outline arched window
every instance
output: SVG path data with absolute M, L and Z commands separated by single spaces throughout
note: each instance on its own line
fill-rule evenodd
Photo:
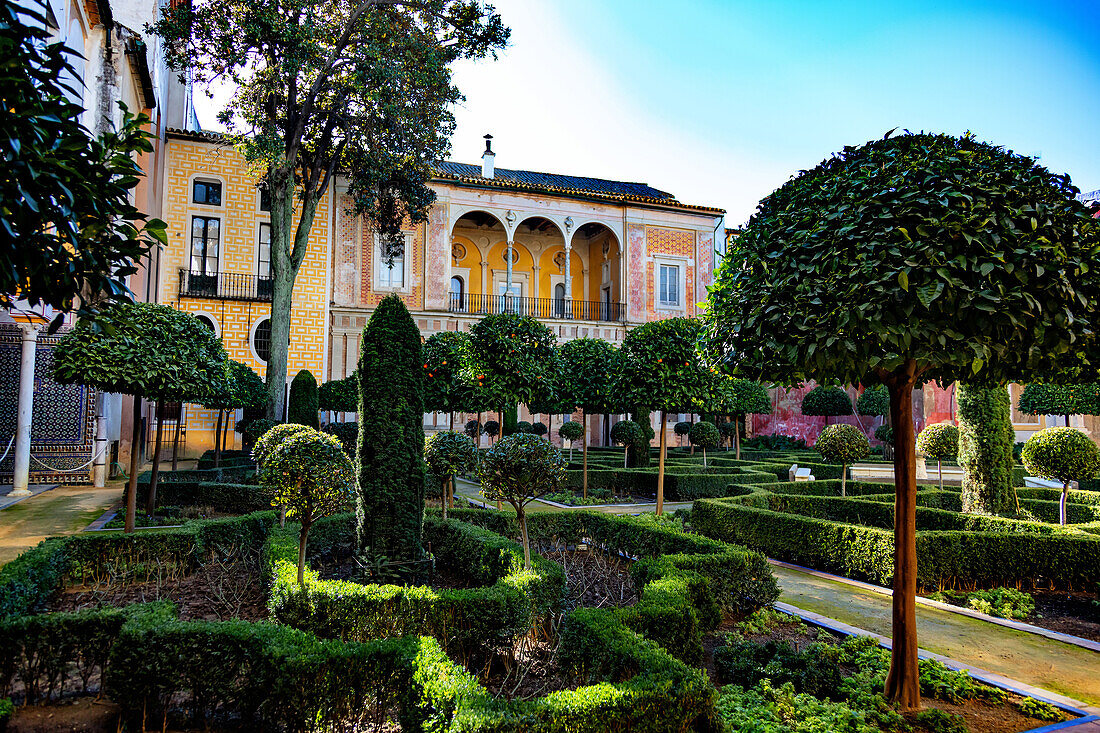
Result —
M 554 287 L 554 312 L 557 317 L 564 317 L 566 302 L 565 304 L 566 290 L 564 283 L 557 283 Z
M 464 285 L 464 280 L 459 276 L 453 276 L 450 281 L 450 288 L 452 309 L 458 311 L 466 311 Z
M 256 327 L 253 334 L 252 343 L 256 356 L 265 363 L 269 361 L 271 354 L 271 324 L 270 319 L 265 318 Z
M 206 327 L 216 334 L 217 330 L 215 325 L 211 318 L 203 314 L 199 314 L 194 316 Z

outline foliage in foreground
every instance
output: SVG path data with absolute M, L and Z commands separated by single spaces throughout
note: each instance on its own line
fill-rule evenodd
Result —
M 932 593 L 928 597 L 933 600 L 964 605 L 974 610 L 996 617 L 1012 619 L 1024 619 L 1034 613 L 1036 606 L 1033 596 L 1026 592 L 1010 588 L 1000 587 L 996 589 L 961 592 L 948 590 Z

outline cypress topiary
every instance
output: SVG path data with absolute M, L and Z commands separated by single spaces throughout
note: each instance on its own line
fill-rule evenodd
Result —
M 1011 511 L 1012 489 L 1013 448 L 1015 436 L 1010 417 L 1010 401 L 1007 388 L 1003 386 L 989 387 L 958 383 L 956 392 L 959 427 L 958 462 L 964 471 L 962 487 L 962 510 L 967 513 L 997 514 Z
M 317 429 L 319 425 L 319 409 L 318 386 L 316 380 L 310 371 L 302 368 L 297 374 L 292 381 L 290 389 L 288 407 L 288 423 L 300 424 Z
M 364 330 L 358 369 L 361 421 L 358 441 L 359 477 L 356 507 L 358 552 L 372 566 L 388 565 L 407 580 L 417 577 L 425 556 L 422 541 L 425 484 L 423 415 L 424 389 L 420 334 L 404 303 L 392 294 L 381 301 Z

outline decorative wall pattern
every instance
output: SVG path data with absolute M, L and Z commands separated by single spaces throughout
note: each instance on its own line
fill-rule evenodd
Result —
M 63 334 L 47 335 L 40 332 L 36 354 L 31 442 L 31 483 L 84 483 L 89 480 L 91 468 L 70 474 L 61 472 L 81 466 L 91 460 L 94 448 L 96 391 L 80 385 L 61 385 L 53 380 L 53 350 Z M 16 431 L 22 336 L 19 328 L 0 328 L 0 455 Z M 13 457 L 11 451 L 0 465 L 0 483 L 12 483 Z

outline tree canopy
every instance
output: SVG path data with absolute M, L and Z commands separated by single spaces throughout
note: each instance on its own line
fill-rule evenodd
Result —
M 495 314 L 486 316 L 473 325 L 463 362 L 465 378 L 481 391 L 497 410 L 511 403 L 536 403 L 547 399 L 552 390 L 555 336 L 546 326 L 532 317 L 513 314 Z
M 315 429 L 319 429 L 319 409 L 318 386 L 315 378 L 308 369 L 301 369 L 295 376 L 291 383 L 287 413 L 289 422 L 305 425 Z
M 817 385 L 804 396 L 801 405 L 801 411 L 804 415 L 813 416 L 845 416 L 853 414 L 853 407 L 852 402 L 846 390 L 836 386 L 822 385 Z
M 1066 384 L 1028 383 L 1024 388 L 1018 400 L 1018 408 L 1021 413 L 1033 415 L 1095 415 L 1100 414 L 1100 384 L 1093 383 L 1085 384 Z
M 561 389 L 563 400 L 590 415 L 614 411 L 614 383 L 617 358 L 617 351 L 613 345 L 602 339 L 583 337 L 566 342 L 559 348 L 562 364 Z
M 69 50 L 60 42 L 52 42 L 47 21 L 38 11 L 12 2 L 0 6 L 0 128 L 0 157 L 4 162 L 4 173 L 0 180 L 0 307 L 11 308 L 19 298 L 35 308 L 46 304 L 59 313 L 50 328 L 58 328 L 65 313 L 75 310 L 89 316 L 99 300 L 131 301 L 127 280 L 153 245 L 166 243 L 164 221 L 146 218 L 132 203 L 133 192 L 143 175 L 137 155 L 152 152 L 152 134 L 143 131 L 150 118 L 130 115 L 124 108 L 122 126 L 95 138 L 80 122 L 85 113 L 79 101 L 83 96 Z
M 703 330 L 700 320 L 681 317 L 645 323 L 628 331 L 621 348 L 618 377 L 615 388 L 621 402 L 667 412 L 703 412 L 713 374 L 704 364 L 697 349 Z
M 170 69 L 189 74 L 195 84 L 226 81 L 233 90 L 218 118 L 270 194 L 272 302 L 271 349 L 267 377 L 274 415 L 282 410 L 293 284 L 305 255 L 318 206 L 338 171 L 346 175 L 353 211 L 364 216 L 379 236 L 385 259 L 391 261 L 404 247 L 403 226 L 424 221 L 435 196 L 427 185 L 436 161 L 446 158 L 454 125 L 452 108 L 462 97 L 452 82 L 451 63 L 493 54 L 507 42 L 508 32 L 493 9 L 474 0 L 292 0 L 275 4 L 197 0 L 188 3 L 164 5 L 152 30 L 163 39 Z
M 470 388 L 463 375 L 462 362 L 463 355 L 468 349 L 469 336 L 463 332 L 443 331 L 429 337 L 423 345 L 423 367 L 425 374 L 425 410 L 433 412 L 444 412 L 449 413 L 464 410 L 471 406 Z
M 865 388 L 856 400 L 856 412 L 862 416 L 884 416 L 889 413 L 890 405 L 890 395 L 884 385 L 876 384 Z
M 318 388 L 318 406 L 321 411 L 344 412 L 356 412 L 358 405 L 358 380 L 356 375 L 352 374 L 342 379 L 324 382 Z

